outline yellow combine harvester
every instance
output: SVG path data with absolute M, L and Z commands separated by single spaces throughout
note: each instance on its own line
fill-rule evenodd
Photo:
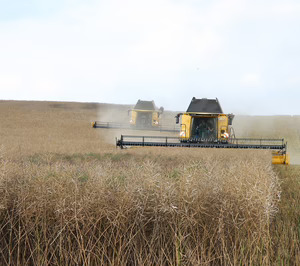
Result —
M 132 110 L 128 110 L 128 115 L 130 115 L 130 119 L 129 123 L 122 123 L 108 122 L 96 121 L 92 122 L 92 128 L 111 128 L 128 129 L 147 130 L 156 131 L 179 132 L 179 127 L 173 126 L 166 127 L 161 125 L 161 115 L 165 109 L 163 107 L 157 108 L 154 101 L 148 101 L 138 100 L 138 101 Z
M 131 116 L 130 125 L 133 127 L 148 128 L 152 127 L 157 128 L 160 126 L 160 116 L 163 112 L 163 107 L 162 107 L 158 110 L 155 105 L 154 101 L 144 101 L 138 100 L 138 101 L 134 108 L 133 109 L 128 111 L 129 114 L 131 111 Z
M 289 154 L 287 152 L 287 145 L 284 141 L 284 139 L 266 139 L 236 138 L 232 126 L 234 115 L 232 114 L 224 114 L 220 105 L 218 99 L 196 99 L 194 96 L 186 112 L 177 114 L 176 117 L 176 123 L 180 125 L 180 133 L 179 137 L 136 136 L 128 136 L 121 135 L 121 138 L 117 141 L 116 145 L 122 148 L 126 146 L 153 146 L 176 147 L 218 148 L 245 149 L 267 149 L 272 150 L 272 164 L 290 164 Z

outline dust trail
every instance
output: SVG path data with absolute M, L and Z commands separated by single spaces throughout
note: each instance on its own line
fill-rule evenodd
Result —
M 108 122 L 129 125 L 130 116 L 129 115 L 128 110 L 132 109 L 133 105 L 126 105 L 110 104 L 100 103 L 97 112 L 97 116 L 96 120 L 102 122 Z M 99 136 L 105 143 L 115 145 L 117 136 L 118 137 L 120 137 L 120 135 L 125 133 L 120 129 L 107 129 L 97 128 L 99 129 L 95 129 L 99 135 Z
M 242 116 L 236 115 L 233 125 L 237 137 L 254 138 L 284 138 L 288 145 L 288 152 L 290 155 L 291 160 L 291 164 L 300 164 L 300 116 Z
M 98 113 L 97 118 L 98 121 L 107 122 L 124 123 L 128 123 L 130 119 L 129 115 L 128 114 L 128 110 L 132 109 L 133 106 L 129 105 L 106 104 L 101 104 L 98 109 Z
M 300 165 L 300 152 L 298 151 L 299 152 L 295 151 L 289 151 L 291 160 L 291 164 L 296 165 Z

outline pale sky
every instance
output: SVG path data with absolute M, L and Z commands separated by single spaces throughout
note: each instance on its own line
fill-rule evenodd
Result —
M 157 106 L 163 106 L 168 110 L 185 111 L 192 97 L 203 98 L 213 98 L 218 97 L 225 113 L 270 115 L 279 114 L 300 115 L 300 0 L 117 0 L 0 0 L 0 99 L 99 102 L 133 104 L 139 99 L 154 100 Z

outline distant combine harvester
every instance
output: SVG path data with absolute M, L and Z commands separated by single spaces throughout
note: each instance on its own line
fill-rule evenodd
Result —
M 175 132 L 179 132 L 180 128 L 175 125 L 168 127 L 161 125 L 161 116 L 164 110 L 163 106 L 158 109 L 155 105 L 154 101 L 148 101 L 138 100 L 136 104 L 133 109 L 128 110 L 128 116 L 130 116 L 130 120 L 129 123 L 117 123 L 113 122 L 95 121 L 92 122 L 92 128 L 110 128 L 114 129 L 115 128 L 124 129 L 145 130 L 158 131 Z

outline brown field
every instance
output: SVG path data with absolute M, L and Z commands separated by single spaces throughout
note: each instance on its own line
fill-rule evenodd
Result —
M 127 112 L 130 106 L 84 103 L 0 101 L 0 259 L 1 265 L 203 265 L 300 265 L 300 165 L 271 166 L 271 154 L 267 151 L 245 151 L 161 148 L 134 148 L 126 150 L 115 149 L 114 140 L 123 130 L 91 129 L 90 122 L 94 120 L 128 121 Z M 293 162 L 298 163 L 295 155 L 299 154 L 300 117 L 236 117 L 235 126 L 237 135 L 260 137 L 287 137 Z M 171 124 L 173 113 L 166 112 L 163 119 L 164 124 Z M 150 134 L 154 133 L 130 131 L 129 134 Z

